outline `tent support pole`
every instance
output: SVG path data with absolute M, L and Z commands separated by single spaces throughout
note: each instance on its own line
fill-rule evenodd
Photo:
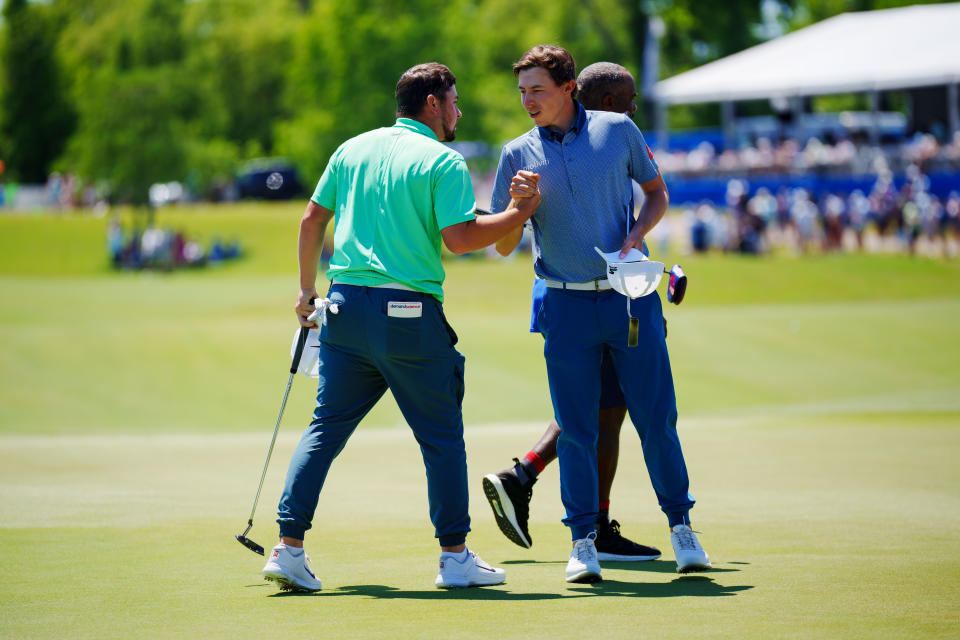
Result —
M 951 82 L 947 84 L 948 116 L 948 120 L 951 136 L 955 136 L 960 130 L 960 104 L 960 100 L 958 86 L 958 82 Z
M 668 105 L 660 100 L 656 100 L 654 109 L 655 125 L 655 130 L 657 134 L 657 140 L 659 148 L 665 151 L 667 150 L 669 141 L 668 122 Z
M 795 95 L 790 98 L 790 106 L 792 114 L 791 129 L 790 135 L 804 146 L 807 140 L 802 139 L 804 131 L 803 127 L 804 97 L 799 95 Z
M 725 101 L 721 103 L 721 120 L 723 132 L 725 149 L 734 149 L 736 145 L 734 103 L 731 101 Z

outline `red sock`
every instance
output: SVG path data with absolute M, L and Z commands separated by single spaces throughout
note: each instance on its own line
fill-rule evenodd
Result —
M 546 465 L 540 457 L 539 455 L 532 451 L 531 451 L 526 454 L 525 459 L 531 463 L 537 470 L 538 473 L 542 472 Z
M 608 500 L 606 501 L 601 501 L 599 504 L 599 510 L 602 511 L 607 512 L 609 511 L 610 501 Z

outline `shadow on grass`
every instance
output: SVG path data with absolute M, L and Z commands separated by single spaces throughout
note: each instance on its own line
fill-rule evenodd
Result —
M 604 561 L 600 563 L 602 568 L 607 568 L 617 570 L 642 571 L 656 573 L 667 573 L 676 574 L 677 564 L 672 560 L 660 560 L 658 561 L 626 562 Z M 722 568 L 714 566 L 711 570 L 696 573 L 700 575 L 742 571 L 738 568 Z
M 381 585 L 351 585 L 332 590 L 313 593 L 293 592 L 278 592 L 267 597 L 311 596 L 315 597 L 352 596 L 363 596 L 380 599 L 453 600 L 528 601 L 557 599 L 571 596 L 557 593 L 514 593 L 494 588 L 475 588 L 420 590 L 412 591 Z
M 534 601 L 603 596 L 656 598 L 690 596 L 701 597 L 727 597 L 754 588 L 750 585 L 726 586 L 718 584 L 705 575 L 689 575 L 680 577 L 668 583 L 639 583 L 608 580 L 590 585 L 570 585 L 563 593 L 516 593 L 498 588 L 477 588 L 422 590 L 407 590 L 381 585 L 352 585 L 314 593 L 292 592 L 279 592 L 267 597 L 315 597 L 360 596 L 379 599 L 518 601 Z
M 622 596 L 652 598 L 690 596 L 701 597 L 723 597 L 734 596 L 740 592 L 752 589 L 753 585 L 726 586 L 718 584 L 709 577 L 703 574 L 682 576 L 668 583 L 646 583 L 624 582 L 606 579 L 602 582 L 582 587 L 573 587 L 569 590 L 586 595 L 605 596 Z
M 642 571 L 656 573 L 676 573 L 676 563 L 671 560 L 656 560 L 652 561 L 630 562 L 602 561 L 600 567 L 616 570 Z M 510 560 L 499 563 L 505 565 L 553 565 L 560 564 L 565 565 L 566 561 L 511 560 Z M 715 567 L 704 573 L 712 574 L 716 573 L 739 572 L 740 568 L 723 568 Z M 743 562 L 730 562 L 731 565 L 745 565 L 750 564 Z

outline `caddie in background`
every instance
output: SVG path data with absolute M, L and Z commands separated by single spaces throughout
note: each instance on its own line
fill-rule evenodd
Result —
M 437 587 L 461 587 L 499 584 L 505 581 L 505 572 L 484 562 L 464 545 L 469 528 L 467 475 L 461 407 L 464 390 L 464 358 L 455 348 L 457 338 L 442 310 L 444 271 L 440 261 L 441 243 L 457 255 L 483 248 L 528 219 L 539 203 L 536 174 L 521 171 L 513 180 L 502 213 L 477 217 L 475 196 L 463 156 L 440 142 L 453 140 L 460 116 L 454 74 L 441 63 L 426 63 L 406 70 L 396 86 L 397 118 L 395 125 L 364 133 L 343 143 L 332 155 L 300 223 L 299 250 L 300 291 L 295 309 L 302 326 L 317 326 L 307 319 L 315 308 L 318 259 L 327 223 L 335 216 L 332 258 L 326 275 L 331 282 L 328 294 L 318 305 L 337 304 L 338 313 L 327 313 L 320 329 L 318 396 L 313 417 L 292 457 L 278 511 L 280 537 L 262 573 L 285 589 L 316 592 L 322 584 L 310 568 L 302 542 L 312 525 L 319 496 L 331 464 L 361 420 L 389 388 L 421 448 L 427 475 L 429 512 L 441 549 Z
M 565 573 L 569 582 L 595 582 L 602 579 L 595 541 L 599 506 L 597 447 L 602 355 L 607 348 L 632 421 L 642 441 L 645 463 L 662 511 L 666 514 L 679 572 L 710 568 L 710 561 L 689 525 L 689 511 L 695 505 L 676 428 L 677 409 L 663 325 L 661 299 L 655 293 L 631 300 L 614 291 L 606 277 L 606 262 L 596 254 L 595 247 L 605 252 L 620 250 L 620 257 L 642 248 L 644 237 L 662 218 L 668 205 L 667 188 L 636 125 L 624 114 L 585 110 L 576 100 L 576 72 L 573 57 L 563 48 L 542 44 L 527 51 L 513 67 L 523 107 L 537 126 L 503 146 L 491 205 L 495 209 L 510 201 L 511 176 L 521 169 L 540 173 L 541 204 L 531 219 L 536 252 L 534 270 L 547 289 L 535 322 L 545 339 L 544 352 L 554 413 L 561 430 L 557 443 L 562 501 L 574 544 Z M 633 213 L 631 179 L 640 184 L 646 198 L 636 218 Z M 639 319 L 639 345 L 628 346 L 629 318 Z M 500 243 L 502 248 L 519 241 L 523 228 L 519 226 Z
M 619 523 L 609 517 L 611 490 L 618 463 L 620 431 L 627 412 L 626 404 L 608 348 L 604 345 L 601 356 L 601 391 L 599 409 L 597 450 L 599 494 L 599 509 L 595 544 L 599 561 L 633 562 L 654 560 L 662 554 L 657 548 L 636 543 L 621 535 Z M 483 481 L 483 488 L 499 527 L 510 540 L 525 548 L 532 547 L 532 537 L 528 529 L 529 507 L 533 486 L 541 472 L 557 457 L 556 448 L 561 428 L 552 420 L 541 438 L 522 459 L 515 459 L 515 465 L 494 474 L 487 474 Z M 585 109 L 621 113 L 632 119 L 637 107 L 634 100 L 637 95 L 635 81 L 631 73 L 620 65 L 608 62 L 598 62 L 583 69 L 577 78 L 577 99 Z M 530 332 L 539 332 L 536 320 L 546 292 L 545 279 L 534 278 Z M 497 242 L 497 250 L 507 256 L 516 247 L 514 235 Z M 636 200 L 640 190 L 637 186 L 632 192 Z M 634 201 L 628 207 L 634 210 Z

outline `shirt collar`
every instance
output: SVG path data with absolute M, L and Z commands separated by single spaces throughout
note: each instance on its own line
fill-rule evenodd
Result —
M 567 133 L 571 133 L 578 134 L 582 129 L 586 122 L 586 111 L 578 101 L 574 98 L 574 104 L 577 110 L 577 113 L 573 123 L 567 131 L 561 132 L 555 130 L 547 127 L 537 127 L 542 138 L 551 141 L 562 142 Z
M 394 127 L 404 128 L 421 134 L 429 137 L 435 140 L 439 140 L 435 132 L 425 124 L 419 121 L 409 118 L 401 117 L 396 120 Z

